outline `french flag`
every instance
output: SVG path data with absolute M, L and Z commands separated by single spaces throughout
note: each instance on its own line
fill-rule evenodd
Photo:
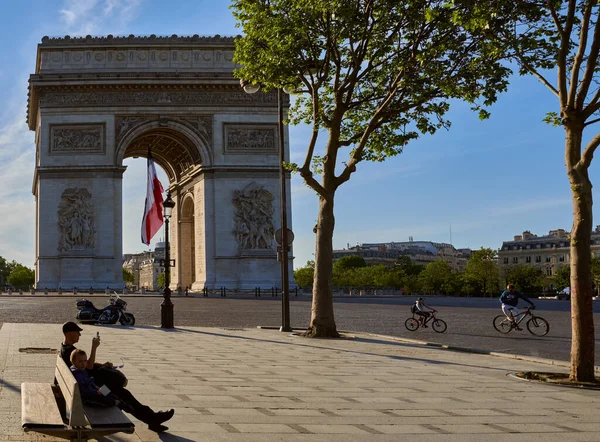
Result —
M 152 238 L 157 232 L 163 224 L 163 199 L 162 194 L 164 190 L 157 176 L 155 167 L 150 150 L 148 151 L 147 164 L 147 192 L 145 204 L 145 210 L 141 227 L 141 235 L 142 243 L 149 245 Z

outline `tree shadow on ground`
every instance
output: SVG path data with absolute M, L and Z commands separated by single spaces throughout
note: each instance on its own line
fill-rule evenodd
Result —
M 135 328 L 139 328 L 159 330 L 169 333 L 192 333 L 223 338 L 238 339 L 254 342 L 266 342 L 279 345 L 307 347 L 306 348 L 329 350 L 353 354 L 357 354 L 369 356 L 375 356 L 402 361 L 415 362 L 419 361 L 430 364 L 459 366 L 463 367 L 480 368 L 502 371 L 506 371 L 506 368 L 495 368 L 482 365 L 474 365 L 456 362 L 435 360 L 431 359 L 397 355 L 393 355 L 353 350 L 345 348 L 319 345 L 304 344 L 300 342 L 283 342 L 278 340 L 266 339 L 205 331 L 182 328 L 164 329 L 153 326 L 140 326 Z M 446 349 L 440 346 L 412 343 L 371 338 L 358 338 L 354 337 L 351 341 L 398 347 L 420 349 L 430 349 L 456 352 L 456 350 Z M 330 341 L 326 339 L 319 339 L 313 341 L 319 344 Z M 332 339 L 330 343 L 335 343 L 339 339 Z M 297 337 L 298 340 L 310 338 Z M 480 354 L 490 354 L 487 352 L 480 352 Z M 348 341 L 342 338 L 341 341 Z

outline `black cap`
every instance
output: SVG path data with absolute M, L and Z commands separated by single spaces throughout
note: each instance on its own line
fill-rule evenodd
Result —
M 68 321 L 70 322 L 65 322 L 62 327 L 63 334 L 64 333 L 66 333 L 76 331 L 82 331 L 83 329 L 79 327 L 76 323 L 72 322 Z

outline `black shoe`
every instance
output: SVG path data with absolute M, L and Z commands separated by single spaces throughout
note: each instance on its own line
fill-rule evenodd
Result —
M 171 409 L 167 411 L 160 411 L 156 413 L 155 414 L 154 422 L 157 424 L 162 424 L 162 423 L 167 421 L 173 417 L 174 413 L 174 409 Z
M 168 427 L 161 424 L 155 423 L 148 425 L 148 429 L 155 432 L 160 433 L 165 431 L 169 429 Z

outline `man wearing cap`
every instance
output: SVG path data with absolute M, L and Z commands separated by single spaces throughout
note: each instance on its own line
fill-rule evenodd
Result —
M 163 411 L 155 412 L 149 407 L 140 403 L 129 390 L 125 389 L 124 386 L 112 386 L 111 393 L 115 394 L 124 405 L 123 410 L 130 413 L 135 417 L 148 425 L 149 430 L 159 432 L 165 431 L 169 428 L 161 424 L 173 416 L 174 410 Z M 64 338 L 61 348 L 60 354 L 62 358 L 69 367 L 71 366 L 70 355 L 77 348 L 73 345 L 78 342 L 83 329 L 73 322 L 65 322 L 62 327 Z M 99 336 L 92 338 L 92 348 L 88 356 L 87 369 L 92 377 L 100 367 L 113 367 L 109 361 L 103 364 L 95 363 L 96 350 L 100 344 L 100 339 Z

